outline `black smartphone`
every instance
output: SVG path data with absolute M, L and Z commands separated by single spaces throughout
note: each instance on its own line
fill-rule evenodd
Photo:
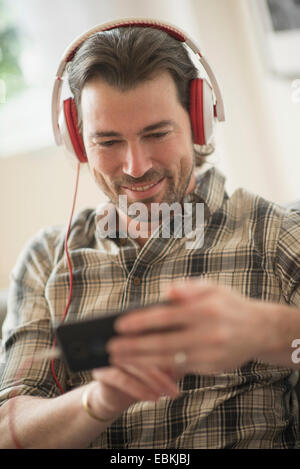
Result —
M 64 360 L 71 371 L 76 372 L 88 370 L 109 365 L 109 358 L 105 348 L 108 340 L 113 336 L 117 334 L 114 328 L 114 321 L 122 314 L 120 313 L 111 316 L 87 319 L 74 322 L 65 322 L 56 327 L 55 331 L 58 344 Z
M 98 317 L 70 322 L 66 322 L 62 323 L 55 328 L 55 332 L 58 344 L 64 360 L 70 371 L 75 372 L 84 371 L 102 367 L 109 366 L 109 356 L 106 350 L 106 345 L 109 339 L 118 334 L 114 328 L 114 323 L 116 319 L 125 314 L 134 310 L 147 308 L 163 304 L 170 304 L 167 302 L 161 302 L 144 306 L 135 306 L 125 311 L 113 314 L 107 317 Z

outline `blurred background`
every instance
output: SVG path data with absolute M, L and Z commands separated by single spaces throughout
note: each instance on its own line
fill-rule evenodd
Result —
M 300 58 L 299 54 L 300 4 L 298 0 L 69 0 L 38 0 L 0 0 L 0 184 L 1 198 L 0 288 L 8 288 L 10 272 L 24 243 L 43 226 L 66 223 L 70 213 L 75 177 L 75 169 L 65 156 L 63 149 L 55 146 L 50 122 L 51 95 L 54 78 L 63 51 L 75 37 L 95 25 L 120 18 L 142 17 L 158 19 L 174 23 L 195 40 L 216 74 L 225 102 L 226 122 L 217 126 L 217 150 L 210 158 L 211 163 L 219 167 L 227 177 L 227 187 L 229 194 L 241 186 L 279 204 L 285 204 L 300 199 L 300 137 Z M 76 210 L 97 206 L 104 198 L 91 179 L 87 167 L 81 173 Z

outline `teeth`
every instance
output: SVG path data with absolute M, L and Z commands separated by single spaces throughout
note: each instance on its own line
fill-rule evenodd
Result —
M 155 184 L 151 184 L 146 186 L 141 187 L 137 187 L 131 188 L 131 190 L 136 191 L 143 191 L 147 190 L 155 185 L 157 183 L 153 183 Z

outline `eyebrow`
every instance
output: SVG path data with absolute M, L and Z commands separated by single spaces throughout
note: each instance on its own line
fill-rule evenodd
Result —
M 158 130 L 167 126 L 174 125 L 174 121 L 170 120 L 163 120 L 145 127 L 139 133 L 138 131 L 138 135 L 144 134 L 144 133 L 156 130 Z M 97 131 L 92 133 L 88 136 L 91 138 L 95 138 L 95 137 L 99 138 L 108 137 L 122 137 L 122 134 L 119 133 L 114 131 Z

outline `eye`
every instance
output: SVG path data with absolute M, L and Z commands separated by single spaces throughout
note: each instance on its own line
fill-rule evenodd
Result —
M 162 132 L 157 132 L 149 134 L 144 137 L 149 138 L 159 139 L 164 137 L 169 134 L 169 131 L 166 131 Z
M 109 140 L 107 141 L 98 142 L 97 144 L 98 146 L 103 147 L 105 148 L 110 147 L 120 142 L 120 140 Z

